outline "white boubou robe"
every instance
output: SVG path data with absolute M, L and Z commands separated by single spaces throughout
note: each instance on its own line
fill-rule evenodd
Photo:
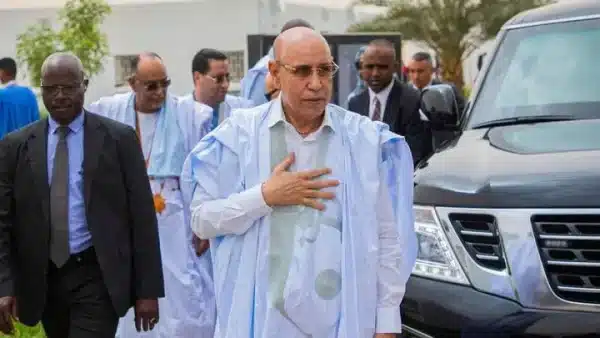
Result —
M 184 160 L 191 150 L 210 129 L 212 109 L 208 106 L 193 102 L 185 102 L 176 97 L 168 95 L 161 110 L 153 114 L 141 114 L 134 111 L 134 93 L 126 93 L 103 98 L 89 106 L 88 110 L 128 125 L 138 130 L 148 167 L 148 171 L 155 200 L 159 230 L 165 289 L 165 298 L 159 300 L 160 321 L 153 331 L 138 333 L 134 325 L 134 309 L 130 310 L 120 321 L 117 333 L 118 338 L 141 337 L 184 338 L 213 338 L 215 315 L 215 306 L 210 255 L 206 254 L 197 259 L 191 243 L 192 234 L 189 225 L 189 207 L 180 190 L 180 176 Z M 164 200 L 164 209 L 157 205 L 157 195 Z
M 219 104 L 217 108 L 218 122 L 221 123 L 230 116 L 232 111 L 239 109 L 246 108 L 250 108 L 256 105 L 251 101 L 238 96 L 227 94 L 224 101 Z M 192 93 L 187 95 L 180 98 L 183 102 L 196 102 Z
M 182 187 L 186 195 L 192 195 L 192 229 L 202 238 L 210 238 L 217 311 L 215 338 L 306 338 L 372 338 L 375 333 L 401 332 L 401 323 L 399 306 L 416 258 L 417 249 L 412 207 L 413 175 L 412 156 L 404 138 L 389 131 L 386 125 L 347 111 L 335 105 L 327 105 L 323 126 L 316 132 L 302 139 L 283 117 L 281 97 L 256 108 L 234 111 L 231 117 L 201 140 L 187 159 L 182 176 L 195 184 Z M 322 212 L 301 206 L 269 208 L 263 201 L 260 184 L 270 177 L 272 170 L 290 151 L 296 152 L 296 165 L 292 166 L 291 171 L 328 167 L 332 169 L 330 177 L 340 180 L 341 184 L 335 188 L 336 199 L 325 202 L 326 210 Z M 293 147 L 294 141 L 311 148 L 308 152 Z

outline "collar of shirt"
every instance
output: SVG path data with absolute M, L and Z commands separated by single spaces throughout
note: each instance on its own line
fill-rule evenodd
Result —
M 419 91 L 419 92 L 428 87 L 432 85 L 433 79 L 426 85 L 426 86 L 421 89 L 420 89 L 415 85 L 411 82 L 411 84 L 413 87 L 414 88 Z
M 84 117 L 85 113 L 83 112 L 77 116 L 68 126 L 72 133 L 76 133 L 80 131 L 82 129 L 84 121 Z M 49 128 L 49 132 L 50 134 L 54 134 L 59 126 L 61 125 L 50 117 L 48 118 Z
M 270 128 L 279 123 L 284 123 L 291 126 L 286 120 L 283 112 L 282 99 L 283 93 L 280 93 L 277 98 L 273 99 L 270 111 L 268 124 L 269 128 Z M 331 122 L 331 113 L 328 105 L 325 109 L 325 113 L 323 121 L 320 127 L 317 132 L 326 127 L 331 131 L 335 131 L 332 123 Z
M 383 89 L 380 92 L 376 93 L 369 87 L 370 100 L 372 104 L 374 98 L 375 96 L 379 100 L 382 107 L 382 112 L 384 111 L 383 107 L 387 102 L 388 97 L 394 84 L 395 79 L 394 81 L 393 78 L 388 85 Z

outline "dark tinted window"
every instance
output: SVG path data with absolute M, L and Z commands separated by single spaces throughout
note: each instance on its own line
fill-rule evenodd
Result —
M 472 127 L 484 122 L 512 117 L 544 115 L 571 115 L 581 119 L 600 118 L 600 42 L 600 19 L 558 23 L 512 29 L 506 33 L 492 62 L 478 96 L 475 101 L 467 127 Z

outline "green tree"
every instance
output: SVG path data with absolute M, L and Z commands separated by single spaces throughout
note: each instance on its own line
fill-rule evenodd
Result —
M 88 76 L 93 76 L 101 71 L 103 59 L 109 53 L 107 36 L 100 30 L 100 25 L 111 12 L 110 6 L 103 0 L 69 0 L 59 12 L 58 18 L 62 26 L 60 30 L 55 31 L 47 19 L 40 21 L 26 29 L 24 33 L 20 34 L 17 39 L 17 59 L 27 65 L 28 73 L 30 81 L 33 86 L 39 87 L 41 79 L 41 67 L 46 57 L 57 51 L 71 51 L 80 58 Z
M 436 53 L 442 66 L 442 77 L 460 87 L 464 87 L 462 61 L 484 42 L 495 37 L 504 23 L 519 12 L 554 2 L 554 0 L 404 0 L 359 0 L 361 4 L 384 5 L 388 7 L 386 13 L 377 17 L 371 21 L 359 23 L 351 27 L 349 31 L 372 32 L 400 32 L 405 39 L 422 41 Z

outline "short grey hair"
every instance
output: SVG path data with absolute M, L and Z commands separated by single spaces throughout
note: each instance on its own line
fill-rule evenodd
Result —
M 52 54 L 46 58 L 42 65 L 41 72 L 42 75 L 47 72 L 49 67 L 54 67 L 58 65 L 63 63 L 67 64 L 80 73 L 82 80 L 85 79 L 85 73 L 83 65 L 80 59 L 74 53 L 70 52 L 57 52 Z

